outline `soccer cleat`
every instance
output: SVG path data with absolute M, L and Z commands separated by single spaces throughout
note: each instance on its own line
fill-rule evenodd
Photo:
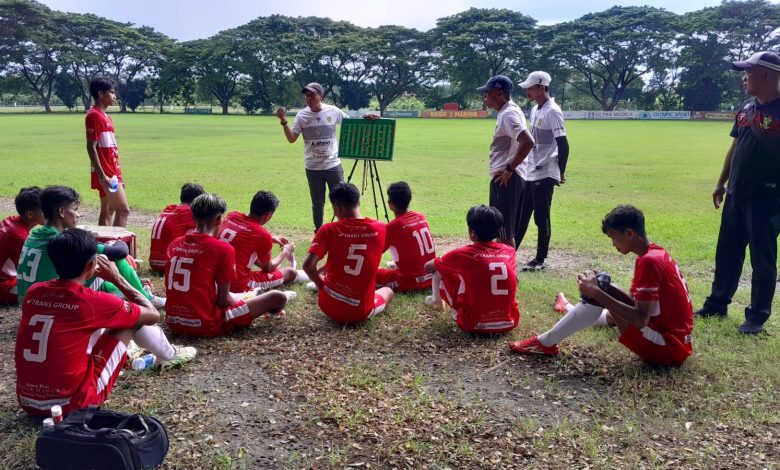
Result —
M 157 308 L 165 308 L 166 302 L 166 298 L 153 295 L 151 301 L 154 307 Z
M 190 361 L 196 356 L 197 352 L 196 348 L 174 345 L 175 353 L 174 357 L 169 360 L 159 364 L 159 369 L 164 370 L 179 367 L 185 363 Z
M 389 261 L 387 261 L 386 266 L 391 269 L 395 269 L 397 268 L 397 264 L 395 261 L 391 260 Z
M 565 296 L 563 292 L 559 292 L 556 297 L 554 308 L 555 311 L 561 314 L 566 314 L 571 306 L 572 305 Z
M 539 271 L 545 269 L 545 265 L 544 261 L 538 261 L 537 259 L 533 259 L 522 266 L 522 271 L 527 272 Z
M 542 345 L 538 340 L 538 335 L 524 340 L 508 343 L 508 347 L 513 351 L 520 354 L 529 355 L 557 356 L 559 353 L 558 345 L 554 345 L 549 347 Z
M 296 298 L 297 298 L 297 292 L 290 290 L 286 290 L 288 291 L 283 291 L 283 292 L 287 298 L 287 301 L 288 303 Z
M 309 290 L 317 291 L 318 289 L 316 285 L 313 281 L 307 282 L 305 288 Z

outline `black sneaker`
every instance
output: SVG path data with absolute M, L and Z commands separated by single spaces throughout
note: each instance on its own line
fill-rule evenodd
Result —
M 539 271 L 545 269 L 545 265 L 544 261 L 538 261 L 537 259 L 533 259 L 522 266 L 522 271 L 526 272 Z
M 763 325 L 751 322 L 747 320 L 737 328 L 737 331 L 742 334 L 749 335 L 758 335 L 765 332 Z
M 727 318 L 727 311 L 719 311 L 707 306 L 703 306 L 703 307 L 693 313 L 696 317 L 703 318 Z

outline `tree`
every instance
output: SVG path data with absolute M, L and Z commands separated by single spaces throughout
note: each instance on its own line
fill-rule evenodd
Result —
M 150 68 L 155 72 L 149 76 L 149 83 L 150 95 L 155 97 L 158 105 L 160 114 L 164 114 L 164 107 L 166 103 L 172 100 L 182 92 L 188 83 L 190 88 L 195 88 L 192 83 L 193 79 L 189 70 L 189 65 L 183 56 L 180 45 L 170 42 L 163 47 L 160 54 Z
M 601 106 L 603 110 L 613 110 L 631 84 L 640 77 L 663 66 L 661 60 L 648 60 L 658 57 L 659 53 L 671 45 L 675 37 L 676 15 L 663 10 L 650 7 L 614 7 L 599 13 L 591 13 L 571 22 L 556 25 L 550 47 L 552 54 L 577 72 L 584 80 L 585 87 L 580 89 L 591 95 Z M 582 82 L 569 79 L 573 86 L 581 88 Z
M 67 13 L 58 15 L 57 22 L 63 30 L 63 35 L 61 39 L 63 43 L 63 63 L 67 64 L 66 68 L 80 88 L 80 95 L 85 111 L 90 108 L 92 99 L 89 93 L 88 84 L 91 78 L 104 73 L 103 61 L 98 51 L 100 41 L 106 36 L 107 20 L 90 14 L 80 14 Z
M 458 14 L 437 20 L 437 26 L 431 32 L 433 44 L 440 57 L 442 67 L 440 79 L 451 82 L 459 88 L 462 94 L 475 95 L 475 89 L 483 84 L 487 78 L 498 74 L 511 75 L 522 75 L 529 71 L 524 66 L 531 62 L 535 54 L 531 46 L 536 20 L 520 13 L 504 9 L 482 9 L 472 8 Z
M 222 110 L 222 114 L 228 114 L 231 100 L 239 94 L 245 77 L 241 72 L 242 66 L 241 62 L 240 43 L 235 31 L 222 32 L 209 39 L 190 41 L 182 44 L 182 57 L 197 77 L 200 86 L 218 100 Z
M 144 79 L 135 79 L 137 80 L 132 80 L 124 84 L 123 89 L 124 101 L 127 107 L 131 109 L 133 112 L 145 101 L 146 97 L 147 81 Z
M 68 109 L 72 111 L 77 104 L 80 95 L 81 89 L 80 85 L 69 75 L 66 73 L 62 72 L 57 75 L 54 86 L 54 92 L 56 95 Z

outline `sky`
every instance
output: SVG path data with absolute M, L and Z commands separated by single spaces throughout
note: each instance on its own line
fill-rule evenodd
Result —
M 242 25 L 258 17 L 279 14 L 289 16 L 315 16 L 348 21 L 361 27 L 373 27 L 390 24 L 410 27 L 425 31 L 435 27 L 436 20 L 472 8 L 505 8 L 520 12 L 535 19 L 541 24 L 552 24 L 577 18 L 587 13 L 603 11 L 614 5 L 648 5 L 665 9 L 679 14 L 721 4 L 720 0 L 649 0 L 627 1 L 605 0 L 494 0 L 490 1 L 446 0 L 181 0 L 38 0 L 55 10 L 76 13 L 91 13 L 117 21 L 133 23 L 138 26 L 149 26 L 173 38 L 183 41 L 209 37 L 220 31 Z M 779 4 L 780 0 L 771 0 Z

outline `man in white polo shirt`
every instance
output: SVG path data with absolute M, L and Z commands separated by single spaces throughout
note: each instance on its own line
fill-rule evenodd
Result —
M 538 230 L 536 257 L 522 266 L 522 271 L 535 271 L 544 269 L 551 236 L 551 227 L 550 212 L 554 187 L 565 182 L 565 172 L 569 151 L 562 110 L 549 95 L 550 75 L 542 71 L 533 71 L 520 86 L 526 90 L 528 98 L 536 103 L 530 113 L 530 130 L 536 145 L 521 165 L 521 171 L 526 181 L 515 240 L 518 247 L 525 236 L 532 213 Z
M 489 202 L 490 206 L 496 207 L 503 215 L 503 225 L 498 233 L 497 241 L 516 248 L 515 235 L 518 227 L 524 183 L 519 167 L 534 145 L 534 140 L 527 128 L 525 118 L 520 107 L 511 100 L 511 92 L 513 85 L 510 79 L 502 74 L 490 78 L 484 86 L 476 89 L 484 95 L 484 102 L 486 106 L 498 112 L 494 134 L 490 149 L 489 163 L 491 176 Z
M 348 115 L 335 106 L 323 103 L 324 91 L 323 87 L 318 83 L 313 82 L 305 86 L 302 90 L 307 106 L 296 114 L 294 123 L 292 127 L 288 126 L 285 107 L 278 108 L 276 114 L 279 119 L 288 142 L 294 143 L 300 134 L 303 134 L 305 166 L 312 204 L 313 220 L 316 232 L 323 223 L 323 214 L 325 202 L 326 183 L 330 191 L 344 179 L 341 162 L 338 156 L 338 146 L 336 128 Z

